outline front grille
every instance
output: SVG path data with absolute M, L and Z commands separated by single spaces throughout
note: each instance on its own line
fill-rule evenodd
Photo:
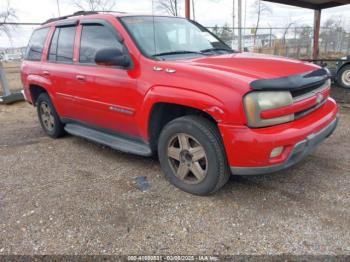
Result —
M 293 99 L 295 103 L 313 97 L 329 88 L 331 83 L 329 79 L 321 84 L 314 85 L 297 91 L 299 93 L 295 93 L 295 96 L 293 96 Z M 311 106 L 311 107 L 301 111 L 295 113 L 295 119 L 298 119 L 309 114 L 313 112 L 319 108 L 326 102 L 327 98 L 328 97 L 324 97 L 324 99 L 315 105 Z
M 300 89 L 293 91 L 291 91 L 292 96 L 293 98 L 296 97 L 302 96 L 315 90 L 323 86 L 327 81 L 322 81 L 321 83 L 317 83 L 305 88 Z

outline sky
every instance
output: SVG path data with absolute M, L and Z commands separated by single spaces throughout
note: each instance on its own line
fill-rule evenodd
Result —
M 272 11 L 261 17 L 261 27 L 285 27 L 292 22 L 299 26 L 304 25 L 313 25 L 313 11 L 311 10 L 266 2 L 266 6 Z M 222 26 L 227 23 L 232 27 L 232 0 L 195 0 L 196 14 L 196 21 L 205 26 L 212 26 L 217 25 Z M 57 0 L 9 0 L 11 6 L 16 10 L 18 18 L 16 22 L 36 22 L 40 23 L 50 18 L 58 16 Z M 116 0 L 116 4 L 114 10 L 126 12 L 148 14 L 152 13 L 152 0 Z M 10 40 L 4 35 L 0 33 L 0 47 L 8 47 L 10 46 L 17 47 L 26 45 L 32 31 L 35 26 L 20 26 L 15 29 L 12 35 L 12 40 Z M 350 5 L 332 8 L 324 10 L 322 14 L 322 23 L 331 17 L 341 20 L 344 27 L 350 28 Z M 252 27 L 256 22 L 256 15 L 254 12 L 254 6 L 255 0 L 243 0 L 243 18 L 246 27 Z M 75 0 L 58 0 L 59 2 L 61 15 L 66 15 L 74 12 L 80 10 L 74 3 Z M 153 14 L 165 14 L 156 7 L 155 3 L 153 10 Z M 0 13 L 2 11 L 7 0 L 0 0 Z M 184 16 L 183 4 L 180 4 L 180 15 Z M 180 0 L 179 2 L 185 2 Z

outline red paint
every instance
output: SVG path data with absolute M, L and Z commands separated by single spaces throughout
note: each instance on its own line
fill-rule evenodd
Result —
M 243 106 L 243 96 L 252 89 L 248 86 L 253 80 L 281 77 L 308 72 L 319 68 L 315 65 L 288 59 L 255 54 L 239 53 L 188 60 L 166 61 L 155 61 L 143 56 L 123 27 L 116 18 L 117 14 L 100 14 L 76 17 L 80 19 L 104 19 L 114 26 L 123 37 L 133 61 L 133 67 L 129 70 L 112 68 L 101 66 L 88 66 L 78 64 L 81 26 L 77 27 L 74 51 L 74 62 L 70 64 L 60 64 L 47 61 L 48 48 L 54 29 L 54 22 L 45 26 L 51 27 L 41 62 L 24 61 L 22 65 L 22 77 L 26 97 L 32 103 L 31 85 L 39 86 L 47 90 L 61 118 L 70 118 L 128 135 L 141 138 L 145 141 L 149 140 L 149 121 L 152 108 L 158 103 L 171 103 L 195 108 L 207 113 L 217 121 L 224 143 L 230 166 L 245 167 L 263 166 L 283 161 L 288 157 L 289 149 L 312 133 L 319 131 L 332 121 L 336 116 L 338 108 L 335 102 L 329 98 L 323 106 L 314 112 L 293 122 L 272 127 L 253 129 L 246 126 L 246 118 Z M 288 113 L 313 103 L 315 98 L 279 110 L 263 112 L 263 118 Z M 280 158 L 270 160 L 269 155 L 272 149 L 278 146 L 285 146 L 286 149 Z M 175 69 L 176 73 L 170 74 L 164 71 L 154 71 L 154 67 Z

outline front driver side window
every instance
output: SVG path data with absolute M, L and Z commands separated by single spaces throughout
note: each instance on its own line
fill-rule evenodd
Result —
M 80 63 L 95 64 L 95 56 L 96 52 L 102 49 L 109 48 L 118 48 L 123 49 L 122 44 L 118 40 L 116 34 L 109 29 L 105 26 L 98 24 L 92 24 L 90 25 L 84 25 L 82 29 L 81 41 L 80 46 L 80 56 L 79 61 Z

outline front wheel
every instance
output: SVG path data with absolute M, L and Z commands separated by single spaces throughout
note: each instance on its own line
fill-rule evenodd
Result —
M 161 166 L 166 176 L 172 184 L 186 192 L 197 195 L 207 195 L 216 191 L 222 187 L 228 180 L 230 175 L 226 158 L 225 150 L 219 133 L 216 126 L 211 122 L 204 118 L 196 116 L 185 116 L 172 121 L 165 126 L 161 133 L 158 144 L 158 153 Z
M 347 65 L 342 68 L 341 69 L 338 74 L 338 82 L 342 87 L 346 88 L 350 88 L 350 65 Z

